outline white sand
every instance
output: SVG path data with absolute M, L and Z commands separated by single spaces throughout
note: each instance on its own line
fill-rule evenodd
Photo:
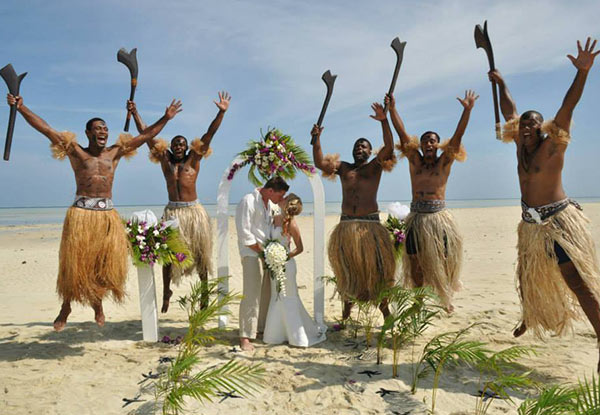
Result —
M 0 261 L 2 265 L 0 302 L 0 414 L 96 414 L 153 413 L 153 392 L 138 385 L 143 373 L 157 370 L 159 356 L 173 356 L 176 350 L 171 346 L 141 343 L 136 271 L 131 267 L 128 282 L 129 299 L 121 306 L 105 302 L 106 326 L 99 329 L 94 322 L 92 310 L 75 304 L 66 329 L 58 334 L 52 330 L 52 322 L 60 309 L 55 287 L 61 226 L 44 226 L 0 228 Z M 237 305 L 229 326 L 219 337 L 227 343 L 206 347 L 205 366 L 223 363 L 233 356 L 242 361 L 262 364 L 266 371 L 265 387 L 252 397 L 204 404 L 190 402 L 190 407 L 208 414 L 229 413 L 261 414 L 265 413 L 334 414 L 424 413 L 431 400 L 431 377 L 425 379 L 416 395 L 410 395 L 410 348 L 402 351 L 398 379 L 391 377 L 391 351 L 385 350 L 383 366 L 376 366 L 374 353 L 367 352 L 360 361 L 357 357 L 362 350 L 344 343 L 351 335 L 350 331 L 329 332 L 326 343 L 307 349 L 258 344 L 255 354 L 228 352 L 237 341 Z M 438 319 L 417 344 L 417 348 L 436 334 L 465 327 L 474 322 L 487 323 L 474 329 L 471 337 L 489 342 L 492 349 L 500 349 L 514 344 L 535 345 L 541 354 L 537 357 L 523 359 L 522 364 L 533 371 L 537 378 L 550 382 L 575 382 L 578 377 L 590 376 L 597 362 L 598 350 L 591 325 L 585 320 L 576 324 L 573 335 L 538 341 L 530 333 L 517 340 L 510 335 L 521 313 L 514 282 L 515 247 L 519 208 L 504 208 L 456 209 L 454 213 L 465 236 L 465 262 L 462 277 L 464 288 L 455 299 L 456 312 L 451 316 Z M 468 413 L 474 411 L 478 379 L 476 371 L 462 368 L 445 371 L 437 399 L 437 414 Z M 312 218 L 301 217 L 300 221 L 306 249 L 298 258 L 300 292 L 307 310 L 312 314 Z M 184 312 L 173 301 L 169 313 L 161 316 L 161 334 L 175 337 L 184 333 L 186 325 Z M 231 288 L 241 292 L 241 271 L 235 233 L 230 235 Z M 600 204 L 584 205 L 595 241 L 600 240 Z M 341 314 L 340 300 L 330 300 L 332 289 L 327 287 L 326 322 L 331 326 Z M 497 400 L 490 409 L 491 414 L 517 413 L 513 405 Z M 140 392 L 145 402 L 132 404 L 122 409 L 122 397 L 132 398 Z M 338 219 L 328 216 L 325 230 L 328 235 Z M 381 388 L 400 392 L 382 398 L 376 392 Z M 185 283 L 175 290 L 175 298 L 186 293 L 189 287 Z M 366 369 L 382 372 L 370 378 L 357 373 Z M 155 268 L 159 299 L 162 288 L 160 270 Z M 517 395 L 514 402 L 520 402 L 523 396 Z

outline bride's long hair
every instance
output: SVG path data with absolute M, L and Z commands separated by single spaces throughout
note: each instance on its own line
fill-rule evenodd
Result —
M 291 192 L 287 197 L 285 205 L 283 211 L 283 221 L 282 226 L 283 234 L 289 235 L 289 225 L 293 218 L 293 217 L 298 215 L 302 212 L 303 206 L 302 201 L 299 196 Z

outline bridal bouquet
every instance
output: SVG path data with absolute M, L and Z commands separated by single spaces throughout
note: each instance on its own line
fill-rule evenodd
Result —
M 265 248 L 263 253 L 266 266 L 267 266 L 271 279 L 275 281 L 278 294 L 286 295 L 285 286 L 285 265 L 288 259 L 288 253 L 286 248 L 277 240 L 268 240 L 265 244 Z
M 394 202 L 388 206 L 388 217 L 385 223 L 385 227 L 390 233 L 391 238 L 394 244 L 395 252 L 397 261 L 401 257 L 402 249 L 406 239 L 406 225 L 404 220 L 410 211 L 408 207 L 398 202 Z
M 280 176 L 287 180 L 295 177 L 297 169 L 309 175 L 315 173 L 315 168 L 310 163 L 310 157 L 303 149 L 294 142 L 291 136 L 283 134 L 279 129 L 271 129 L 258 141 L 252 141 L 248 144 L 248 148 L 239 154 L 242 162 L 233 164 L 228 174 L 228 180 L 232 180 L 237 171 L 246 165 L 250 165 L 250 169 L 248 175 L 249 180 L 257 186 L 261 185 L 261 178 L 265 181 L 274 176 Z M 261 177 L 257 177 L 256 172 Z
M 152 266 L 156 263 L 163 265 L 167 265 L 172 264 L 179 267 L 186 268 L 192 264 L 192 258 L 189 249 L 179 236 L 176 222 L 172 221 L 164 221 L 158 222 L 154 214 L 151 211 L 135 212 L 133 217 L 127 221 L 125 225 L 128 238 L 131 245 L 133 262 L 135 266 L 148 265 Z

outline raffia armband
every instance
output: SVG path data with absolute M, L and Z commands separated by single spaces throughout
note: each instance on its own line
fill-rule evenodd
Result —
M 419 150 L 420 145 L 419 141 L 417 137 L 413 135 L 407 137 L 409 137 L 409 142 L 403 146 L 401 142 L 396 144 L 395 146 L 397 150 L 399 150 L 401 154 L 400 157 L 407 157 L 412 153 Z
M 395 154 L 392 152 L 391 156 L 386 159 L 387 160 L 379 161 L 379 162 L 384 172 L 391 172 L 394 168 L 397 163 L 398 160 Z M 384 146 L 383 146 L 374 152 L 375 156 L 376 155 L 382 150 Z
M 159 138 L 154 140 L 155 144 L 151 148 L 149 154 L 149 159 L 154 163 L 160 163 L 161 159 L 164 157 L 168 150 L 169 145 L 166 140 Z
M 571 139 L 569 132 L 557 126 L 554 120 L 550 120 L 543 123 L 541 130 L 548 135 L 549 138 L 554 144 L 567 146 Z
M 52 157 L 58 160 L 63 160 L 74 148 L 77 143 L 76 137 L 75 133 L 65 131 L 60 133 L 61 137 L 61 141 L 55 144 L 51 144 L 50 146 L 52 153 Z
M 326 173 L 323 169 L 322 173 L 322 177 L 329 180 L 334 181 L 336 177 L 337 169 L 335 166 L 339 163 L 340 157 L 341 156 L 337 153 L 333 154 L 326 154 L 323 158 L 323 167 L 326 169 L 331 171 L 331 173 Z
M 125 133 L 120 133 L 117 141 L 115 145 L 120 148 L 122 155 L 125 159 L 129 159 L 137 153 L 137 149 L 130 146 L 130 143 L 133 138 L 131 134 Z
M 512 142 L 516 143 L 518 138 L 519 124 L 519 118 L 514 118 L 504 124 L 502 134 L 502 141 L 506 143 Z
M 205 146 L 201 139 L 197 138 L 191 141 L 190 150 L 194 152 L 198 155 L 202 157 L 209 157 L 212 153 L 212 149 L 210 148 L 204 148 Z
M 465 148 L 462 142 L 458 149 L 450 146 L 450 139 L 445 139 L 442 143 L 438 145 L 438 149 L 451 158 L 459 162 L 464 162 L 467 157 L 467 153 Z

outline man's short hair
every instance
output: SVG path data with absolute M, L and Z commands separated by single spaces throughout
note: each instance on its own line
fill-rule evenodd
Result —
M 173 137 L 171 141 L 171 145 L 173 144 L 176 139 L 181 138 L 185 141 L 187 147 L 188 143 L 188 141 L 185 136 L 179 135 L 177 135 Z
M 420 140 L 421 141 L 428 135 L 433 134 L 435 135 L 438 143 L 440 142 L 440 138 L 439 134 L 433 131 L 427 131 L 421 135 Z
M 530 110 L 523 113 L 520 118 L 522 120 L 527 120 L 537 118 L 539 118 L 540 122 L 543 122 L 544 120 L 544 116 L 543 118 L 542 114 L 537 111 L 534 110 Z
M 373 147 L 372 146 L 371 142 L 367 139 L 363 137 L 359 138 L 355 141 L 354 146 L 356 146 L 359 142 L 363 141 L 367 143 L 369 145 L 369 149 L 372 150 Z
M 94 122 L 98 121 L 102 121 L 105 125 L 106 123 L 103 119 L 98 117 L 95 117 L 86 122 L 86 131 L 91 131 L 92 126 Z
M 276 176 L 271 178 L 267 181 L 263 187 L 265 189 L 271 189 L 277 192 L 278 192 L 282 191 L 287 192 L 289 188 L 289 186 L 285 180 L 279 176 Z

